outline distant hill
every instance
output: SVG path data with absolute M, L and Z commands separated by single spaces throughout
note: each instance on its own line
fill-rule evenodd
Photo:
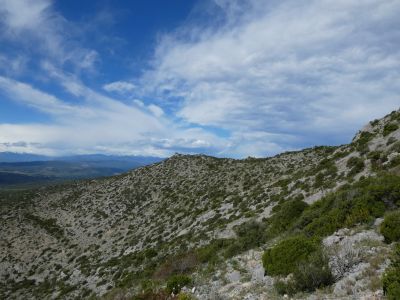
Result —
M 52 157 L 29 154 L 23 154 L 7 152 L 2 152 L 0 155 L 0 186 L 21 185 L 28 185 L 40 183 L 60 182 L 66 180 L 95 178 L 120 174 L 127 171 L 163 160 L 163 158 L 156 157 L 136 156 L 112 156 L 97 154 L 60 157 Z
M 38 161 L 42 161 L 51 160 L 51 158 L 47 156 L 33 154 L 25 153 L 4 152 L 3 152 L 0 152 L 0 162 L 21 162 Z

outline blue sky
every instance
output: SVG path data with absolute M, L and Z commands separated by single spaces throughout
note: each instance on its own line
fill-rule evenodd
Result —
M 396 0 L 305 1 L 301 0 L 202 0 L 94 1 L 0 0 L 0 151 L 24 152 L 53 155 L 96 153 L 169 156 L 174 153 L 203 153 L 227 157 L 265 156 L 316 145 L 335 145 L 349 142 L 358 129 L 370 120 L 380 117 L 400 107 L 400 2 Z

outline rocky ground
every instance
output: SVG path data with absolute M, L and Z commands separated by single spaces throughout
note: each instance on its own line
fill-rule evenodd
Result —
M 140 290 L 138 276 L 149 276 L 166 257 L 205 245 L 214 239 L 236 238 L 235 227 L 253 219 L 263 223 L 274 214 L 273 207 L 291 199 L 301 199 L 309 205 L 342 186 L 368 176 L 376 176 L 383 170 L 399 175 L 400 155 L 400 112 L 395 112 L 382 119 L 371 122 L 357 134 L 351 144 L 337 147 L 317 147 L 261 159 L 250 158 L 242 160 L 222 159 L 200 155 L 176 155 L 160 163 L 137 169 L 122 175 L 98 180 L 79 181 L 69 184 L 15 193 L 3 191 L 0 197 L 0 295 L 9 299 L 85 298 L 102 296 L 117 288 L 127 288 L 133 291 Z M 348 252 L 353 262 L 338 274 L 336 284 L 329 289 L 298 297 L 313 299 L 361 298 L 372 299 L 381 297 L 379 277 L 389 262 L 390 246 L 385 245 L 375 228 L 355 228 L 339 231 L 324 240 L 324 245 L 337 251 L 332 255 L 332 267 Z M 195 272 L 195 294 L 200 299 L 271 299 L 278 296 L 273 288 L 273 279 L 265 275 L 260 258 L 268 243 L 227 260 L 211 273 L 200 269 Z

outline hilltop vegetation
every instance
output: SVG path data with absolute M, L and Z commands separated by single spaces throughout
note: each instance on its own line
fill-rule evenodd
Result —
M 1 296 L 12 299 L 82 298 L 101 297 L 108 299 L 164 299 L 173 292 L 183 299 L 244 299 L 270 299 L 285 294 L 304 299 L 316 292 L 321 298 L 354 295 L 361 297 L 385 292 L 395 300 L 399 290 L 399 270 L 393 247 L 399 241 L 400 177 L 400 112 L 396 111 L 382 119 L 373 121 L 360 131 L 349 145 L 334 147 L 317 147 L 261 159 L 250 158 L 242 160 L 223 159 L 199 155 L 176 155 L 162 162 L 117 176 L 19 192 L 6 191 L 1 194 L 1 235 L 0 260 Z

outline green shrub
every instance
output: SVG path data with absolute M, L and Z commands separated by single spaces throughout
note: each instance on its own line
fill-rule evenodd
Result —
M 358 157 L 351 157 L 347 162 L 347 167 L 351 168 L 350 173 L 349 171 L 349 176 L 352 176 L 362 171 L 364 168 L 365 167 L 363 159 Z
M 393 132 L 394 131 L 395 131 L 400 127 L 396 124 L 394 123 L 390 123 L 385 125 L 383 131 L 383 135 L 386 136 Z
M 274 287 L 278 294 L 282 295 L 286 294 L 291 295 L 295 294 L 296 292 L 294 285 L 289 281 L 290 282 L 285 282 L 282 280 L 276 280 L 274 283 Z
M 289 227 L 302 213 L 309 205 L 303 201 L 299 200 L 288 201 L 284 202 L 279 206 L 279 210 L 269 219 L 270 226 L 268 232 L 273 235 L 282 233 L 284 231 L 289 228 Z
M 245 223 L 239 225 L 234 228 L 237 238 L 233 240 L 229 244 L 225 249 L 224 253 L 224 257 L 228 258 L 255 247 L 259 247 L 267 240 L 266 229 L 264 224 L 257 222 L 252 220 Z
M 388 213 L 385 217 L 380 227 L 380 231 L 385 238 L 385 241 L 389 243 L 394 242 L 400 241 L 400 211 L 396 211 L 394 212 Z
M 318 236 L 323 237 L 331 234 L 335 231 L 346 226 L 349 227 L 359 223 L 364 224 L 372 221 L 378 217 L 382 217 L 387 209 L 393 209 L 393 206 L 399 206 L 400 192 L 400 176 L 380 174 L 379 177 L 374 177 L 366 178 L 354 184 L 344 186 L 336 192 L 330 194 L 306 208 L 302 214 L 293 225 L 291 230 L 299 230 L 303 232 L 308 236 Z
M 196 250 L 196 254 L 198 258 L 201 263 L 214 262 L 217 260 L 217 253 L 218 249 L 215 244 L 211 244 L 200 248 Z
M 356 147 L 356 150 L 363 154 L 365 154 L 367 151 L 368 153 L 368 143 L 374 136 L 374 134 L 369 132 L 362 132 L 359 137 L 357 141 L 354 143 Z
M 192 282 L 191 278 L 185 275 L 173 275 L 175 276 L 170 277 L 167 282 L 166 289 L 167 293 L 172 294 L 170 293 L 178 294 L 184 286 L 189 286 Z
M 292 295 L 298 292 L 311 292 L 322 287 L 331 285 L 334 281 L 331 271 L 328 264 L 328 257 L 324 254 L 320 248 L 319 248 L 308 256 L 307 258 L 299 262 L 294 269 L 292 277 L 286 282 L 279 280 L 275 281 L 274 287 L 279 294 L 287 294 Z
M 307 259 L 308 256 L 317 249 L 316 243 L 312 241 L 303 236 L 295 236 L 283 240 L 273 247 L 265 251 L 262 258 L 264 268 L 269 275 L 287 275 L 293 272 L 300 261 Z
M 313 253 L 305 260 L 300 262 L 294 271 L 292 280 L 293 282 L 294 290 L 311 292 L 317 289 L 322 287 L 331 285 L 334 281 L 334 279 L 328 264 L 328 257 L 320 250 L 318 250 Z
M 400 299 L 400 269 L 396 268 L 392 268 L 386 272 L 383 278 L 383 286 L 384 292 L 387 296 L 389 300 L 395 300 Z
M 386 271 L 383 277 L 382 281 L 384 294 L 386 295 L 389 300 L 395 300 L 400 299 L 400 244 L 396 244 L 395 252 L 393 260 L 391 265 Z

